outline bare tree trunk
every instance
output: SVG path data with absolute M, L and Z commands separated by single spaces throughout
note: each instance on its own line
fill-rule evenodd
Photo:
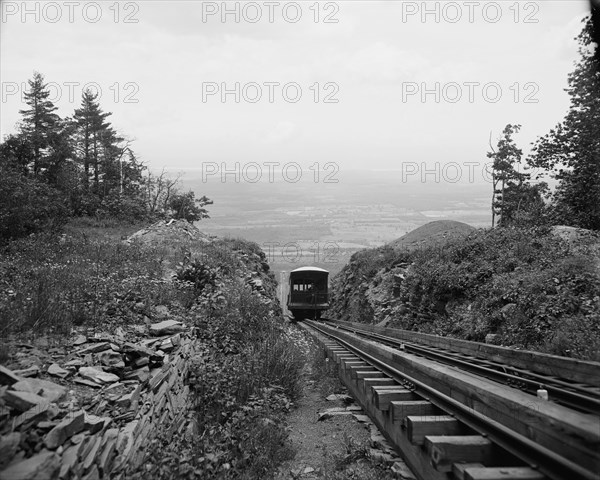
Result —
M 494 167 L 492 163 L 492 185 L 493 189 L 491 205 L 492 215 L 492 228 L 496 227 L 495 226 L 495 207 L 494 203 L 495 203 L 496 188 L 498 180 L 496 178 Z M 494 155 L 497 154 L 493 146 L 491 141 L 492 137 L 492 131 L 490 131 L 489 140 L 489 145 Z
M 496 227 L 495 226 L 495 208 L 494 204 L 495 202 L 496 188 L 497 182 L 495 178 L 495 175 L 493 173 L 492 178 L 493 191 L 491 204 L 492 218 L 492 228 Z

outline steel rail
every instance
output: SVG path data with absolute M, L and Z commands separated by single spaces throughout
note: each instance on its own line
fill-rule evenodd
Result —
M 410 383 L 413 387 L 413 391 L 432 403 L 442 410 L 451 414 L 458 420 L 473 430 L 484 436 L 497 445 L 553 480 L 598 480 L 598 476 L 594 473 L 559 455 L 560 454 L 538 444 L 524 436 L 470 408 L 456 400 L 438 391 L 424 383 L 398 370 L 348 342 L 336 336 L 331 332 L 318 327 L 310 320 L 305 322 L 314 329 L 336 341 L 367 362 L 385 372 L 400 383 Z
M 456 366 L 465 370 L 480 374 L 485 377 L 498 381 L 513 381 L 527 387 L 526 391 L 535 393 L 541 384 L 548 391 L 553 400 L 577 410 L 596 415 L 600 413 L 600 396 L 591 395 L 589 391 L 576 385 L 572 385 L 559 379 L 555 379 L 533 372 L 529 372 L 512 366 L 486 360 L 481 360 L 499 369 L 508 369 L 521 375 L 499 370 L 478 364 L 458 357 L 456 352 L 449 351 L 442 353 L 429 346 L 423 346 L 412 342 L 408 342 L 381 334 L 344 325 L 334 324 L 338 328 L 391 344 L 395 346 L 404 345 L 404 350 L 431 358 L 446 364 Z M 579 390 L 575 392 L 566 389 Z

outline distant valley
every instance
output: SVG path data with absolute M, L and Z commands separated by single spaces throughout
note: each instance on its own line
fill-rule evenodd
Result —
M 188 172 L 183 178 L 184 188 L 193 190 L 197 196 L 206 195 L 215 202 L 208 207 L 211 218 L 195 224 L 205 233 L 221 236 L 239 237 L 256 242 L 263 248 L 276 275 L 304 265 L 315 265 L 327 269 L 334 275 L 340 270 L 354 252 L 366 248 L 383 245 L 428 222 L 450 219 L 467 223 L 475 227 L 484 227 L 490 224 L 490 208 L 491 186 L 486 183 L 444 183 L 412 181 L 404 182 L 399 171 L 347 171 L 338 173 L 337 183 L 314 182 L 314 177 L 307 175 L 296 183 L 287 182 L 276 175 L 273 183 L 266 179 L 256 183 L 235 180 L 234 176 L 208 178 L 204 182 L 198 173 Z

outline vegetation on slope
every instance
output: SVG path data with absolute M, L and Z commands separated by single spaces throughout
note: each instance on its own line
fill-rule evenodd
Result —
M 491 230 L 478 230 L 461 239 L 450 239 L 443 246 L 435 245 L 414 250 L 399 252 L 387 247 L 357 253 L 334 283 L 334 313 L 348 312 L 345 319 L 374 323 L 386 320 L 389 326 L 484 342 L 487 334 L 496 334 L 495 341 L 503 344 L 579 358 L 599 359 L 600 344 L 600 234 L 584 230 L 576 241 L 569 241 L 546 229 L 499 228 Z
M 195 326 L 202 354 L 191 361 L 189 382 L 197 428 L 185 438 L 160 438 L 148 447 L 152 455 L 141 471 L 127 473 L 130 478 L 263 478 L 291 453 L 282 419 L 299 393 L 298 381 L 304 360 L 293 334 L 285 327 L 276 293 L 276 282 L 258 245 L 243 240 L 208 238 L 199 233 L 192 239 L 186 232 L 195 228 L 182 219 L 181 236 L 175 239 L 174 223 L 166 236 L 133 236 L 130 243 L 120 240 L 121 229 L 116 229 L 116 235 L 90 236 L 90 228 L 68 227 L 69 235 L 42 233 L 11 242 L 0 251 L 0 334 L 16 349 L 22 338 L 44 335 L 56 342 L 68 342 L 73 328 L 79 326 L 100 332 L 109 332 L 124 324 L 144 324 L 161 308 L 169 317 Z M 0 362 L 19 352 L 4 351 Z

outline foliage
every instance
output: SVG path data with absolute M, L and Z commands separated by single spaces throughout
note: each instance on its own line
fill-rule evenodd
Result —
M 209 217 L 207 210 L 202 207 L 214 203 L 205 196 L 195 200 L 195 195 L 193 191 L 189 191 L 186 193 L 177 193 L 172 196 L 169 204 L 172 211 L 172 217 L 176 219 L 184 219 L 190 222 L 198 221 Z
M 0 242 L 63 223 L 66 216 L 93 216 L 99 219 L 111 217 L 130 222 L 168 217 L 172 213 L 178 218 L 185 218 L 192 221 L 208 217 L 204 206 L 213 203 L 205 197 L 195 200 L 192 191 L 181 195 L 177 189 L 179 178 L 171 179 L 163 172 L 155 177 L 139 160 L 130 146 L 131 142 L 115 131 L 108 119 L 112 113 L 103 111 L 96 95 L 89 89 L 83 92 L 80 108 L 75 109 L 72 117 L 62 118 L 56 113 L 57 107 L 49 100 L 50 92 L 42 74 L 35 72 L 29 83 L 29 91 L 24 94 L 27 108 L 19 112 L 23 115 L 16 134 L 8 135 L 0 145 L 1 198 L 8 198 L 15 194 L 14 201 L 4 202 L 0 208 L 2 217 L 10 220 L 12 226 L 8 235 L 4 230 L 0 237 Z
M 197 405 L 199 467 L 203 474 L 212 478 L 262 478 L 282 461 L 290 457 L 290 450 L 285 445 L 287 434 L 282 424 L 282 415 L 289 411 L 293 400 L 298 397 L 300 373 L 304 362 L 302 354 L 289 338 L 267 305 L 247 288 L 227 289 L 226 307 L 210 320 L 199 318 L 201 335 L 207 350 L 193 367 L 194 379 L 192 383 Z
M 592 17 L 584 18 L 585 26 L 577 38 L 581 58 L 568 78 L 569 87 L 567 89 L 571 102 L 569 110 L 562 122 L 535 143 L 532 156 L 527 160 L 530 165 L 543 168 L 560 182 L 552 198 L 552 216 L 555 223 L 597 230 L 600 230 L 600 56 L 597 52 L 598 47 L 593 41 L 593 24 Z
M 492 159 L 492 184 L 493 188 L 492 211 L 492 228 L 496 224 L 495 219 L 499 216 L 498 225 L 503 226 L 513 225 L 518 223 L 525 225 L 533 223 L 539 223 L 544 217 L 545 206 L 542 198 L 547 189 L 547 184 L 543 182 L 533 185 L 528 182 L 530 177 L 529 173 L 520 172 L 518 168 L 521 164 L 522 150 L 517 147 L 511 135 L 519 132 L 521 126 L 507 124 L 503 131 L 503 135 L 499 140 L 495 150 L 490 144 L 492 151 L 487 153 L 488 158 Z
M 503 343 L 581 358 L 596 358 L 600 341 L 600 276 L 588 258 L 599 256 L 594 245 L 597 239 L 586 245 L 575 247 L 551 234 L 546 230 L 505 228 L 476 232 L 462 242 L 451 241 L 442 249 L 434 249 L 417 252 L 402 287 L 402 300 L 406 301 L 413 312 L 427 313 L 431 318 L 430 322 L 414 322 L 404 327 L 479 341 L 483 341 L 487 333 L 499 333 Z M 568 324 L 579 325 L 580 332 L 586 331 L 585 335 L 573 335 L 568 339 L 561 333 Z
M 188 263 L 180 262 L 174 275 L 177 281 L 181 282 L 182 286 L 190 285 L 193 290 L 195 295 L 197 296 L 202 293 L 206 287 L 213 288 L 217 286 L 219 275 L 219 268 L 214 268 L 203 263 L 201 259 L 195 259 Z
M 164 268 L 160 258 L 165 254 L 159 250 L 139 245 L 128 245 L 112 240 L 93 240 L 84 235 L 63 237 L 48 233 L 41 233 L 27 238 L 13 241 L 0 252 L 0 330 L 3 336 L 10 332 L 30 332 L 33 328 L 38 335 L 44 332 L 69 332 L 73 325 L 85 325 L 91 328 L 108 326 L 125 321 L 141 321 L 135 306 L 139 304 L 152 305 L 177 299 L 177 289 L 164 279 Z
M 299 393 L 299 381 L 304 362 L 304 356 L 281 321 L 281 311 L 276 300 L 274 279 L 262 266 L 264 256 L 256 244 L 236 239 L 226 239 L 204 244 L 199 252 L 185 252 L 173 276 L 176 288 L 194 292 L 187 316 L 195 324 L 202 351 L 190 364 L 190 384 L 194 398 L 196 430 L 185 439 L 161 438 L 152 446 L 154 460 L 139 478 L 203 478 L 244 479 L 265 478 L 283 461 L 291 457 L 292 451 L 286 442 L 288 434 L 283 423 L 284 414 L 288 412 Z M 265 288 L 260 292 L 244 279 L 258 274 Z
M 45 183 L 35 178 L 22 176 L 15 169 L 6 167 L 0 159 L 0 245 L 8 240 L 27 235 L 45 229 L 55 230 L 65 223 L 70 212 L 67 205 L 59 191 Z
M 50 147 L 52 134 L 58 129 L 59 117 L 54 112 L 58 109 L 48 98 L 50 93 L 44 80 L 43 75 L 38 72 L 34 72 L 33 79 L 28 81 L 29 87 L 29 91 L 24 93 L 24 99 L 29 108 L 18 112 L 23 115 L 23 120 L 21 132 L 31 146 L 33 153 L 33 160 L 32 171 L 36 175 L 44 168 L 49 167 L 42 159 L 42 152 Z
M 426 244 L 411 250 L 400 251 L 385 247 L 359 252 L 332 282 L 333 298 L 332 315 L 359 322 L 376 323 L 389 317 L 394 327 L 484 342 L 487 333 L 498 334 L 497 341 L 505 344 L 584 359 L 598 359 L 600 339 L 600 275 L 597 266 L 600 262 L 600 236 L 590 231 L 580 233 L 581 238 L 571 241 L 563 240 L 546 226 L 528 228 L 510 227 L 475 231 L 465 237 L 450 239 L 438 244 Z

